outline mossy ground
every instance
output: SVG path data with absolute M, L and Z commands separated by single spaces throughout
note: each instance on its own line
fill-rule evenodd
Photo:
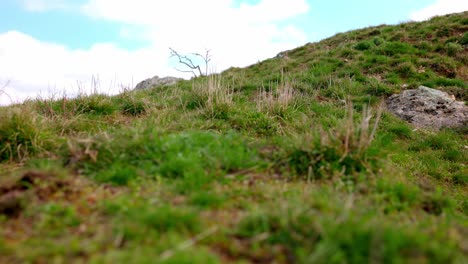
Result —
M 93 95 L 55 100 L 32 100 L 19 105 L 0 108 L 0 263 L 349 263 L 466 263 L 468 256 L 468 147 L 466 129 L 434 131 L 415 129 L 383 110 L 380 104 L 385 97 L 404 88 L 425 85 L 447 91 L 467 101 L 467 39 L 468 17 L 466 13 L 436 18 L 427 22 L 375 27 L 339 34 L 321 42 L 304 46 L 244 69 L 231 69 L 221 74 L 182 82 L 175 86 L 128 92 L 115 96 Z

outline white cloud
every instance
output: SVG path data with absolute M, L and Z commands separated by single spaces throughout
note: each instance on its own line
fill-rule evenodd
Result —
M 84 13 L 95 18 L 124 23 L 122 35 L 128 37 L 137 25 L 141 29 L 139 34 L 135 36 L 150 41 L 155 49 L 167 50 L 169 46 L 183 52 L 198 52 L 206 48 L 211 49 L 214 56 L 213 60 L 220 71 L 230 66 L 244 66 L 272 56 L 283 50 L 292 48 L 304 43 L 308 36 L 301 30 L 284 22 L 288 19 L 308 12 L 309 8 L 306 0 L 263 0 L 254 5 L 242 4 L 238 7 L 234 7 L 234 0 L 180 0 L 164 1 L 142 0 L 127 1 L 121 0 L 90 0 L 81 8 Z M 126 31 L 126 26 L 134 28 Z
M 97 79 L 98 91 L 113 94 L 121 91 L 123 87 L 132 87 L 140 80 L 155 74 L 156 70 L 162 75 L 173 75 L 178 73 L 167 65 L 167 53 L 156 51 L 150 48 L 131 51 L 121 49 L 112 44 L 103 43 L 94 45 L 88 50 L 71 50 L 61 45 L 42 42 L 27 35 L 16 31 L 10 31 L 0 35 L 0 84 L 2 88 L 4 83 L 9 82 L 4 90 L 5 94 L 0 94 L 0 104 L 20 101 L 26 98 L 35 98 L 39 95 L 46 97 L 53 95 L 60 96 L 64 93 L 71 95 L 81 92 L 90 92 L 93 87 L 92 78 Z
M 262 0 L 256 4 L 241 4 L 235 7 L 233 0 L 177 0 L 165 1 L 143 0 L 88 0 L 77 11 L 96 20 L 105 20 L 121 24 L 120 38 L 145 40 L 148 45 L 144 48 L 131 51 L 119 48 L 115 43 L 95 43 L 90 49 L 84 50 L 69 49 L 62 45 L 43 42 L 20 32 L 12 31 L 0 34 L 0 79 L 11 80 L 7 92 L 15 98 L 34 97 L 39 91 L 48 94 L 66 89 L 68 94 L 77 90 L 78 83 L 82 83 L 89 88 L 92 76 L 100 76 L 102 92 L 118 92 L 120 83 L 131 86 L 143 79 L 155 75 L 163 76 L 168 75 L 186 77 L 191 76 L 176 71 L 173 67 L 175 62 L 169 60 L 169 46 L 182 53 L 195 52 L 203 52 L 205 48 L 210 49 L 213 56 L 212 67 L 220 71 L 232 66 L 242 67 L 273 56 L 281 51 L 293 48 L 306 42 L 308 36 L 300 29 L 286 22 L 287 20 L 308 12 L 309 7 L 306 0 Z M 62 0 L 22 0 L 27 8 L 38 11 L 66 7 Z
M 437 0 L 435 3 L 415 12 L 410 15 L 410 18 L 415 21 L 421 21 L 426 20 L 434 16 L 450 14 L 451 13 L 455 13 L 459 12 L 468 11 L 468 1 L 464 0 Z

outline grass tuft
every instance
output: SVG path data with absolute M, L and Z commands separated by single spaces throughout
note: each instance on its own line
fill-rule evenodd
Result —
M 36 114 L 33 110 L 27 107 L 15 107 L 11 108 L 4 108 L 0 109 L 0 136 L 0 162 L 4 161 L 23 160 L 44 150 L 47 146 L 48 131 L 45 127 L 44 123 L 40 116 Z
M 382 110 L 380 106 L 373 124 L 371 123 L 372 117 L 370 108 L 365 107 L 360 122 L 355 121 L 352 103 L 348 102 L 347 115 L 345 119 L 341 120 L 335 128 L 327 129 L 321 129 L 319 133 L 306 135 L 301 141 L 300 145 L 294 149 L 289 158 L 289 163 L 292 168 L 297 174 L 305 176 L 309 179 L 319 179 L 339 173 L 344 176 L 369 170 L 367 151 L 374 139 Z
M 264 87 L 260 90 L 255 100 L 257 106 L 257 110 L 272 115 L 283 116 L 286 111 L 292 107 L 294 107 L 295 101 L 296 93 L 291 82 L 286 80 L 282 80 L 280 84 L 279 83 L 274 91 L 271 85 L 268 92 Z

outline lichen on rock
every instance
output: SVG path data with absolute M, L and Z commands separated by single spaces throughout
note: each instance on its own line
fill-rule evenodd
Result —
M 154 76 L 154 77 L 144 80 L 137 84 L 134 89 L 136 90 L 147 89 L 158 86 L 167 85 L 173 85 L 175 84 L 182 79 L 180 78 L 168 76 L 167 77 L 159 78 L 158 76 Z
M 452 96 L 440 90 L 430 88 L 423 86 L 421 86 L 417 89 L 406 90 L 399 94 L 394 94 L 387 99 L 387 109 L 394 114 L 404 120 L 419 128 L 430 128 L 439 129 L 447 127 L 450 128 L 457 128 L 466 127 L 468 124 L 468 108 L 464 102 L 458 101 Z

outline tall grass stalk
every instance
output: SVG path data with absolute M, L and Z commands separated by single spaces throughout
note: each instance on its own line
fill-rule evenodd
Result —
M 377 112 L 376 117 L 373 124 L 371 124 L 372 117 L 373 117 L 371 109 L 365 104 L 363 109 L 361 121 L 357 124 L 354 120 L 354 112 L 353 105 L 350 101 L 347 105 L 348 105 L 347 115 L 344 138 L 345 138 L 343 147 L 345 151 L 344 150 L 343 156 L 346 156 L 350 152 L 356 151 L 357 153 L 361 153 L 367 149 L 370 145 L 375 135 L 380 118 L 382 114 L 382 106 L 379 106 Z
M 275 114 L 283 112 L 290 107 L 293 103 L 295 99 L 295 92 L 293 86 L 291 82 L 284 79 L 277 87 L 276 91 L 273 90 L 270 84 L 270 91 L 268 91 L 263 87 L 262 87 L 255 100 L 258 111 L 265 111 L 270 114 Z
M 374 119 L 371 109 L 367 107 L 364 108 L 361 119 L 356 119 L 352 103 L 348 102 L 346 116 L 341 120 L 332 128 L 325 128 L 321 127 L 314 132 L 301 135 L 298 139 L 297 145 L 290 155 L 289 160 L 291 166 L 296 173 L 300 175 L 307 175 L 307 179 L 332 178 L 336 175 L 346 176 L 366 171 L 372 173 L 374 162 L 368 162 L 372 159 L 378 158 L 373 153 L 370 157 L 368 150 L 375 136 L 382 111 L 382 105 L 377 111 L 376 117 Z
M 217 111 L 222 109 L 224 111 L 233 104 L 233 98 L 234 92 L 233 88 L 223 83 L 222 77 L 219 75 L 213 74 L 206 77 L 206 81 L 199 83 L 194 83 L 192 87 L 193 93 L 200 99 L 200 104 L 205 111 L 211 116 L 217 115 Z
M 228 86 L 222 84 L 222 80 L 221 76 L 213 74 L 208 77 L 205 93 L 206 91 L 207 98 L 207 106 L 212 107 L 217 104 L 225 104 L 229 105 L 232 104 L 233 95 L 234 93 L 232 88 Z
M 371 122 L 373 118 L 372 109 L 366 105 L 364 105 L 361 119 L 357 122 L 354 117 L 355 115 L 352 102 L 348 101 L 347 104 L 347 110 L 346 119 L 344 120 L 342 125 L 338 125 L 338 127 L 332 131 L 328 131 L 327 133 L 322 133 L 321 138 L 322 145 L 340 145 L 339 148 L 343 150 L 342 159 L 351 153 L 362 154 L 367 150 L 374 138 L 381 116 L 383 107 L 380 105 L 377 110 L 373 123 Z

